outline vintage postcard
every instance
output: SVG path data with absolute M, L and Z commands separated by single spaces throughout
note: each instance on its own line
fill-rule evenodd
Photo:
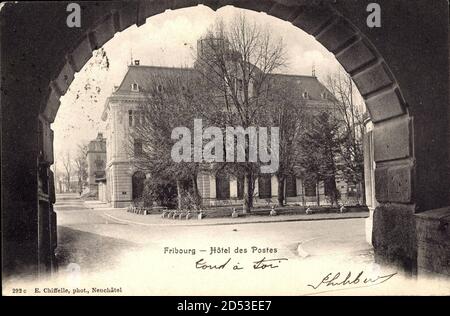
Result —
M 119 0 L 115 1 L 7 2 L 0 3 L 2 254 L 2 292 L 3 296 L 184 296 L 177 310 L 270 310 L 271 300 L 239 301 L 238 296 L 369 295 L 450 295 L 450 176 L 449 18 L 448 1 L 400 0 L 310 0 Z M 191 303 L 189 296 L 223 296 L 222 305 Z

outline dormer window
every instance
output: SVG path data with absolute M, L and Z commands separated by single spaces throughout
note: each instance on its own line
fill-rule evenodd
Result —
M 308 99 L 309 95 L 308 96 L 308 92 L 305 91 L 305 93 L 304 91 L 302 95 L 304 99 Z
M 161 93 L 163 89 L 162 86 L 163 85 L 158 85 L 157 87 L 157 91 Z
M 133 83 L 131 87 L 131 90 L 134 91 L 139 91 L 139 87 L 137 83 Z
M 326 92 L 323 92 L 321 96 L 322 96 L 322 99 L 327 99 L 328 95 Z

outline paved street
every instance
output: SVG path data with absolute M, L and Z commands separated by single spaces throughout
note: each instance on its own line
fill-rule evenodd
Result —
M 90 269 L 107 264 L 111 264 L 111 260 L 123 251 L 161 244 L 178 242 L 190 243 L 186 240 L 198 241 L 207 239 L 209 244 L 221 243 L 225 240 L 229 243 L 237 243 L 244 242 L 252 244 L 266 244 L 274 245 L 294 253 L 300 243 L 309 255 L 316 256 L 328 254 L 368 254 L 370 247 L 365 241 L 364 218 L 334 221 L 288 222 L 238 225 L 220 225 L 196 227 L 198 220 L 190 221 L 193 226 L 171 227 L 175 221 L 167 220 L 159 221 L 166 224 L 155 225 L 148 227 L 116 221 L 101 210 L 92 210 L 74 194 L 59 196 L 55 208 L 58 215 L 58 255 L 63 265 L 69 261 L 78 263 L 86 269 Z M 92 256 L 92 252 L 97 253 L 101 252 L 102 256 Z M 144 216 L 131 214 L 138 219 Z M 197 246 L 193 243 L 190 247 Z
M 55 207 L 58 218 L 58 243 L 57 256 L 59 263 L 59 283 L 80 286 L 101 285 L 105 287 L 116 286 L 124 288 L 125 294 L 229 294 L 290 294 L 309 293 L 313 289 L 306 284 L 319 282 L 327 273 L 340 271 L 346 274 L 351 270 L 357 273 L 363 269 L 369 269 L 373 273 L 373 258 L 370 245 L 365 242 L 364 218 L 352 219 L 227 225 L 201 226 L 185 226 L 161 225 L 145 226 L 119 222 L 105 215 L 104 209 L 91 209 L 75 195 L 59 195 Z M 254 263 L 264 258 L 276 259 L 276 268 L 255 269 Z M 237 248 L 246 249 L 246 253 L 240 253 Z M 215 247 L 216 253 L 211 254 L 211 247 Z M 225 267 L 218 268 L 229 260 Z

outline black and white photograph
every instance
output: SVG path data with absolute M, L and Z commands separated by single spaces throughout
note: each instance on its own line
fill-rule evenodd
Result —
M 450 196 L 449 1 L 443 0 L 117 0 L 109 1 L 8 1 L 0 3 L 2 296 L 182 296 L 173 311 L 270 310 L 272 296 L 450 296 Z M 189 296 L 224 296 L 221 305 L 189 302 Z M 262 301 L 238 301 L 239 296 L 268 296 Z

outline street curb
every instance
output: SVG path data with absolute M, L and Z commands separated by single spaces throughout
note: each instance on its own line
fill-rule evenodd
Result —
M 356 219 L 363 218 L 367 218 L 370 216 L 353 216 L 338 218 L 331 218 L 323 217 L 325 218 L 320 218 L 302 219 L 304 218 L 291 219 L 277 220 L 259 221 L 239 222 L 217 223 L 207 223 L 175 224 L 154 224 L 137 222 L 118 218 L 103 211 L 103 215 L 104 215 L 114 220 L 121 222 L 127 223 L 144 226 L 160 226 L 164 227 L 177 226 L 210 226 L 233 225 L 251 224 L 274 223 L 288 222 L 305 221 L 310 221 L 333 220 Z

